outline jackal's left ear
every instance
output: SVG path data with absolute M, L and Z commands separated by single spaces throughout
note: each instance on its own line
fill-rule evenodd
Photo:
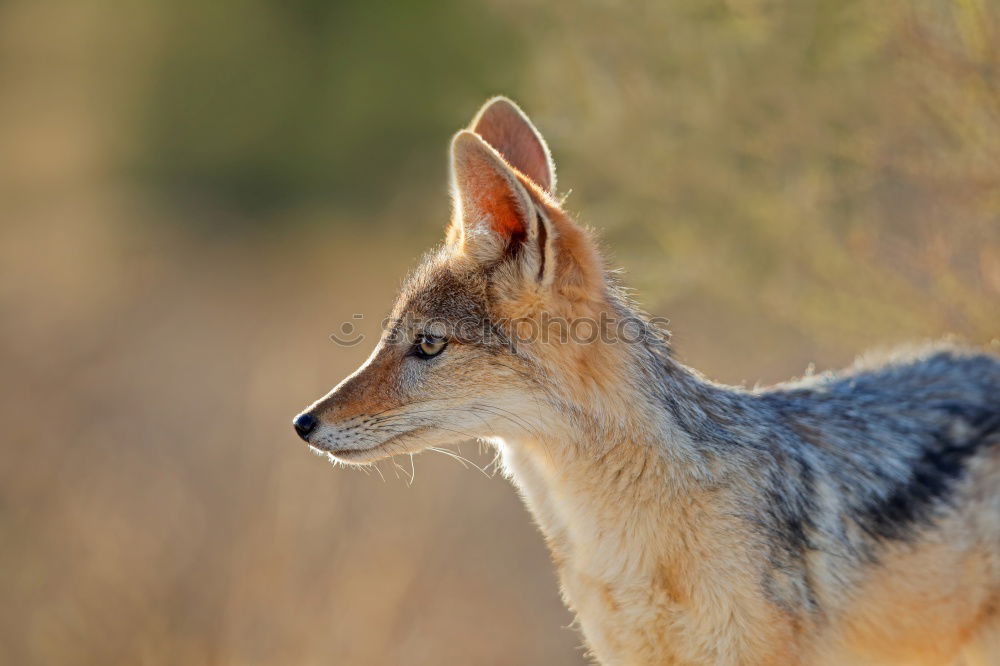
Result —
M 545 260 L 553 251 L 555 235 L 549 224 L 518 177 L 497 150 L 472 131 L 462 130 L 453 139 L 451 150 L 451 171 L 454 217 L 448 236 L 448 245 L 457 246 L 480 263 L 493 264 L 506 260 L 516 261 L 527 277 L 544 282 L 551 282 L 554 262 Z
M 488 101 L 478 112 L 469 127 L 473 131 L 499 152 L 508 163 L 530 179 L 548 194 L 554 194 L 556 186 L 555 166 L 548 148 L 541 134 L 523 111 L 512 101 L 505 97 L 497 96 Z

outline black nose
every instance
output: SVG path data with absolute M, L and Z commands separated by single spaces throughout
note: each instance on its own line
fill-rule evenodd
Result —
M 293 425 L 297 433 L 303 440 L 308 441 L 308 437 L 315 428 L 317 424 L 317 420 L 311 413 L 304 413 L 297 416 L 293 421 Z

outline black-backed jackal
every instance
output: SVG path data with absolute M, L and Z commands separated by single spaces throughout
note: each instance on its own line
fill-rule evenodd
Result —
M 383 336 L 367 363 L 295 419 L 296 430 L 311 446 L 342 462 L 365 463 L 471 437 L 486 439 L 499 448 L 504 466 L 545 534 L 568 604 L 575 611 L 592 654 L 603 664 L 1000 664 L 1000 359 L 955 347 L 932 347 L 771 388 L 747 390 L 714 384 L 674 360 L 664 339 L 614 283 L 591 236 L 561 209 L 550 152 L 537 130 L 511 101 L 492 99 L 451 143 L 451 172 L 455 212 L 445 241 L 407 281 Z

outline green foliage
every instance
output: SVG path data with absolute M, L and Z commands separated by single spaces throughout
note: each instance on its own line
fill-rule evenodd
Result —
M 204 200 L 213 205 L 255 215 L 282 207 L 315 202 L 348 206 L 380 200 L 395 178 L 430 173 L 443 174 L 443 147 L 447 138 L 484 97 L 509 87 L 517 59 L 516 38 L 490 13 L 460 1 L 332 2 L 328 0 L 212 0 L 175 0 L 162 6 L 167 24 L 146 110 L 143 169 L 152 184 L 174 198 Z

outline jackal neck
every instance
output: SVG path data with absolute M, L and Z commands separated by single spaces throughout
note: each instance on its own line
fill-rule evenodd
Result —
M 701 525 L 718 523 L 703 507 L 700 498 L 726 486 L 740 454 L 753 446 L 743 441 L 736 426 L 748 408 L 746 394 L 709 383 L 693 371 L 673 361 L 663 346 L 648 346 L 631 355 L 631 386 L 598 393 L 590 405 L 560 405 L 554 409 L 562 414 L 544 437 L 511 440 L 500 445 L 505 467 L 544 532 L 557 565 L 571 560 L 574 570 L 586 569 L 599 578 L 614 575 L 607 568 L 627 569 L 643 561 L 664 561 L 662 527 L 669 526 L 679 534 L 699 530 Z M 718 503 L 709 512 L 717 512 Z

